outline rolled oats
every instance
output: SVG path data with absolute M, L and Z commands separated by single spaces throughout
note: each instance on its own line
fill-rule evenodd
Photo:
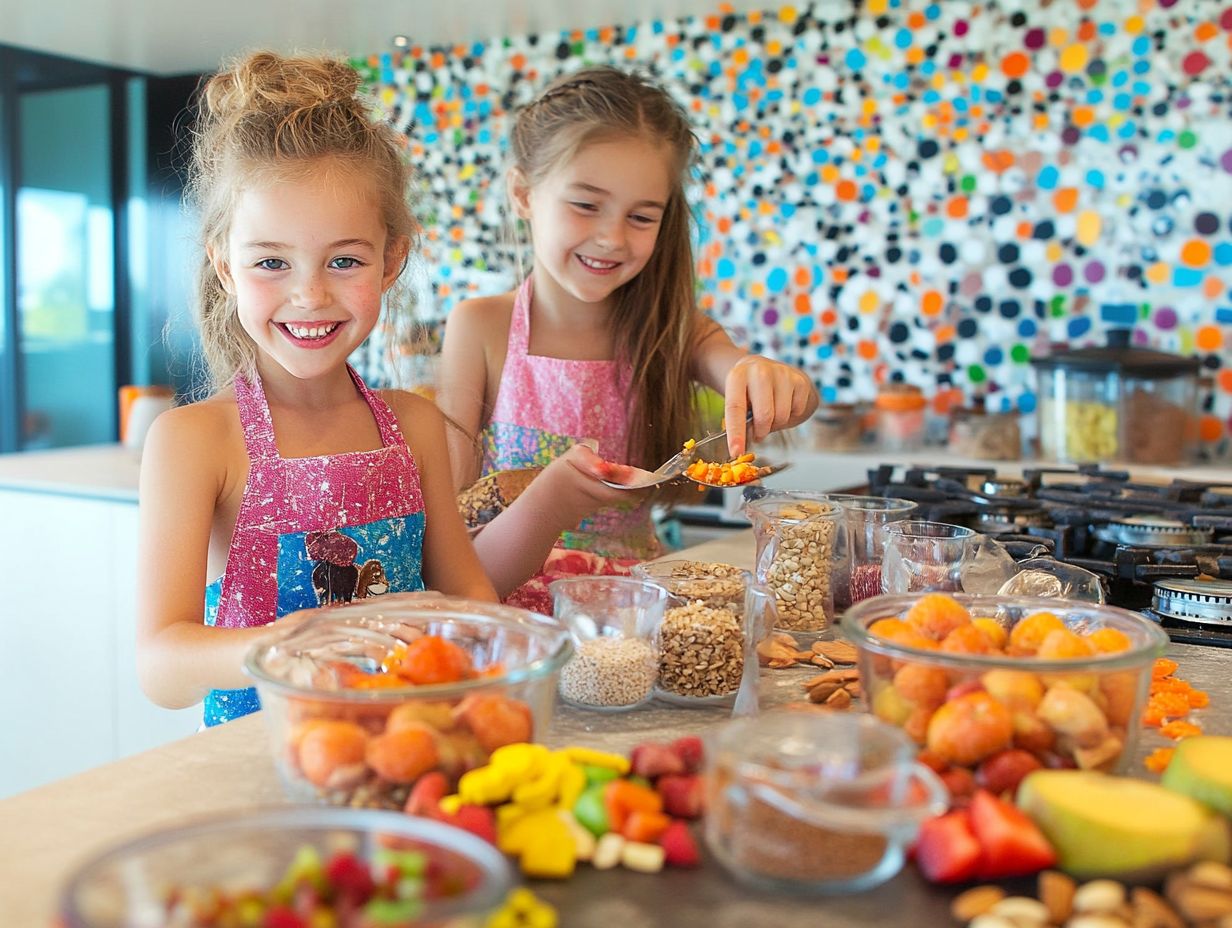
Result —
M 744 667 L 744 651 L 741 612 L 726 606 L 716 608 L 700 600 L 667 609 L 660 630 L 659 684 L 662 689 L 678 695 L 696 697 L 722 696 L 735 692 L 739 686 Z

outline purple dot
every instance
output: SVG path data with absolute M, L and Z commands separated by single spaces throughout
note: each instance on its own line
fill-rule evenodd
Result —
M 967 21 L 963 20 L 959 20 L 954 23 L 953 30 L 954 34 L 960 37 L 968 33 L 969 27 Z
M 1093 260 L 1086 264 L 1083 270 L 1083 277 L 1090 283 L 1096 283 L 1102 280 L 1105 275 L 1105 269 L 1103 264 L 1097 260 Z
M 1232 147 L 1223 153 L 1220 159 L 1220 163 L 1225 172 L 1232 173 Z
M 1184 110 L 1189 108 L 1192 102 L 1191 98 L 1187 96 L 1179 96 L 1174 104 L 1177 109 Z
M 1161 8 L 1169 8 L 1175 5 L 1178 0 L 1159 0 L 1159 4 Z
M 963 54 L 955 53 L 950 55 L 949 64 L 949 68 L 952 70 L 958 70 L 963 66 L 964 60 Z
M 1065 78 L 1060 71 L 1053 71 L 1046 76 L 1045 81 L 1047 87 L 1054 89 L 1060 86 Z
M 1175 328 L 1178 322 L 1178 317 L 1176 311 L 1170 307 L 1165 306 L 1159 308 L 1154 315 L 1154 321 L 1156 328 L 1166 331 Z
M 773 307 L 768 307 L 763 314 L 763 322 L 767 325 L 772 326 L 776 324 L 779 318 L 778 311 Z
M 1073 272 L 1069 265 L 1065 264 L 1059 264 L 1052 269 L 1052 278 L 1055 285 L 1063 287 L 1068 286 L 1073 282 L 1074 277 Z
M 1073 145 L 1080 141 L 1081 137 L 1081 132 L 1076 126 L 1067 126 L 1062 130 L 1061 137 L 1061 141 L 1067 145 Z
M 1036 50 L 1043 48 L 1046 40 L 1045 31 L 1041 28 L 1033 28 L 1028 30 L 1024 37 L 1024 46 L 1029 49 Z

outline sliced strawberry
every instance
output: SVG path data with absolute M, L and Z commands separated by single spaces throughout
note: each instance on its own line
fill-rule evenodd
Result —
M 375 883 L 368 865 L 353 853 L 341 852 L 332 856 L 327 863 L 325 871 L 327 879 L 339 896 L 350 898 L 365 904 L 375 891 Z
M 489 807 L 476 805 L 463 805 L 458 808 L 457 812 L 451 815 L 441 813 L 443 821 L 467 831 L 495 845 L 497 841 L 496 817 L 493 810 Z
M 664 849 L 666 865 L 683 868 L 692 868 L 700 865 L 700 855 L 696 841 L 685 822 L 677 820 L 672 822 L 659 838 L 659 844 Z
M 263 921 L 261 922 L 262 928 L 308 928 L 307 922 L 292 910 L 284 906 L 274 906 L 266 911 Z
M 694 819 L 700 817 L 704 808 L 704 785 L 701 776 L 693 775 L 666 775 L 659 778 L 656 783 L 656 789 L 663 800 L 664 812 L 676 818 Z
M 981 848 L 973 833 L 965 810 L 958 810 L 925 821 L 921 827 L 915 848 L 915 857 L 920 870 L 929 881 L 941 883 L 960 882 L 974 877 L 981 857 Z
M 633 775 L 652 780 L 660 776 L 670 774 L 684 774 L 686 765 L 678 753 L 667 745 L 659 742 L 645 742 L 636 746 L 630 755 L 631 771 Z
M 1015 806 L 998 798 L 986 790 L 978 790 L 972 798 L 969 810 L 972 831 L 981 848 L 982 855 L 977 874 L 984 879 L 992 879 L 1033 874 L 1056 863 L 1057 853 L 1030 818 Z
M 697 736 L 683 736 L 671 742 L 670 746 L 682 760 L 688 773 L 698 773 L 701 769 L 704 755 L 703 740 Z
M 441 771 L 431 771 L 420 776 L 407 798 L 404 809 L 407 814 L 416 816 L 439 819 L 441 815 L 439 804 L 441 799 L 450 792 L 448 780 Z

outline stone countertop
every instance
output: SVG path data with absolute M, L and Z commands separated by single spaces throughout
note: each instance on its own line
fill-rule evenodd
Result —
M 140 453 L 117 443 L 46 451 L 34 451 L 0 455 L 0 489 L 131 503 L 137 502 Z M 908 465 L 923 464 L 992 469 L 1002 476 L 1020 476 L 1025 468 L 1047 465 L 1039 460 L 991 461 L 951 457 L 943 447 L 928 447 L 912 452 L 883 452 L 873 449 L 845 452 L 817 451 L 803 445 L 801 432 L 789 436 L 786 446 L 766 451 L 766 458 L 791 462 L 793 467 L 765 481 L 772 487 L 826 492 L 843 490 L 866 484 L 868 470 L 882 464 Z M 1180 479 L 1232 485 L 1232 465 L 1199 465 L 1171 468 L 1110 464 L 1110 468 L 1127 468 L 1135 479 L 1159 483 Z
M 48 925 L 55 911 L 59 887 L 78 862 L 113 842 L 192 816 L 286 802 L 272 764 L 265 722 L 258 714 L 0 801 L 0 874 L 0 924 L 33 928 Z M 561 910 L 561 923 L 572 928 L 641 928 L 704 925 L 708 928 L 745 928 L 749 926 L 853 928 L 876 925 L 948 926 L 948 903 L 954 892 L 927 886 L 910 866 L 883 886 L 862 894 L 820 899 L 754 892 L 737 884 L 708 857 L 702 869 L 647 876 L 623 870 L 599 871 L 583 866 L 567 883 L 535 883 L 533 889 Z M 574 743 L 623 752 L 646 738 L 664 739 L 699 732 L 721 722 L 728 712 L 717 708 L 691 709 L 655 704 L 629 713 L 601 714 L 559 706 L 548 741 L 553 744 Z M 1232 681 L 1227 672 L 1230 651 L 1173 644 L 1168 653 L 1181 662 L 1181 676 L 1212 693 L 1212 708 L 1199 713 L 1209 733 L 1232 734 Z M 753 556 L 752 533 L 741 531 L 684 552 L 689 558 L 750 564 Z M 760 696 L 764 707 L 801 698 L 800 682 L 815 670 L 791 668 L 761 673 Z M 1151 749 L 1169 743 L 1152 731 L 1140 737 L 1133 769 L 1141 771 L 1141 760 Z

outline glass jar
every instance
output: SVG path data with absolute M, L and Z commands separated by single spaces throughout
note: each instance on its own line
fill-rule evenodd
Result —
M 847 584 L 837 582 L 834 595 L 836 611 L 841 612 L 866 598 L 881 594 L 882 561 L 884 556 L 884 537 L 881 532 L 882 525 L 909 519 L 917 508 L 917 503 L 904 499 L 844 494 L 829 494 L 829 499 L 839 504 L 845 512 L 850 543 L 850 567 Z
M 553 615 L 570 633 L 575 644 L 572 658 L 561 668 L 558 691 L 563 701 L 575 706 L 602 711 L 620 711 L 635 708 L 651 700 L 657 680 L 659 658 L 656 638 L 669 599 L 665 589 L 646 580 L 629 577 L 581 576 L 553 581 L 548 587 L 554 602 Z
M 707 791 L 705 842 L 721 864 L 743 882 L 764 890 L 803 893 L 834 893 L 866 890 L 894 876 L 904 864 L 904 848 L 913 840 L 921 821 L 946 810 L 948 792 L 934 772 L 914 761 L 915 747 L 902 732 L 867 715 L 800 710 L 777 710 L 753 719 L 734 720 L 711 730 L 706 739 Z
M 970 528 L 945 523 L 922 520 L 902 520 L 880 527 L 884 549 L 882 565 L 881 586 L 883 593 L 901 593 L 930 591 L 949 592 L 962 591 L 961 572 L 971 546 L 979 536 Z
M 896 383 L 883 385 L 874 402 L 877 413 L 877 428 L 878 442 L 884 451 L 909 451 L 918 449 L 923 443 L 926 428 L 925 413 L 927 403 L 919 387 L 907 384 Z
M 835 617 L 835 585 L 848 583 L 849 559 L 846 517 L 843 509 L 821 493 L 768 490 L 759 497 L 745 502 L 743 510 L 752 522 L 756 541 L 756 577 L 775 594 L 778 617 L 777 630 L 788 632 L 803 643 L 817 637 L 832 625 Z
M 1072 463 L 1120 461 L 1143 464 L 1178 465 L 1188 460 L 1196 434 L 1197 379 L 1200 360 L 1128 345 L 1130 330 L 1110 331 L 1107 346 L 1058 351 L 1032 361 L 1038 379 L 1039 431 L 1042 457 Z
M 866 406 L 858 404 L 827 404 L 820 407 L 812 418 L 812 432 L 815 447 L 819 450 L 840 452 L 856 450 L 862 445 L 864 436 L 864 421 L 867 414 Z
M 1019 424 L 1019 414 L 1015 412 L 989 413 L 980 406 L 953 409 L 951 416 L 947 450 L 954 456 L 988 460 L 1018 460 L 1021 456 L 1022 439 Z

